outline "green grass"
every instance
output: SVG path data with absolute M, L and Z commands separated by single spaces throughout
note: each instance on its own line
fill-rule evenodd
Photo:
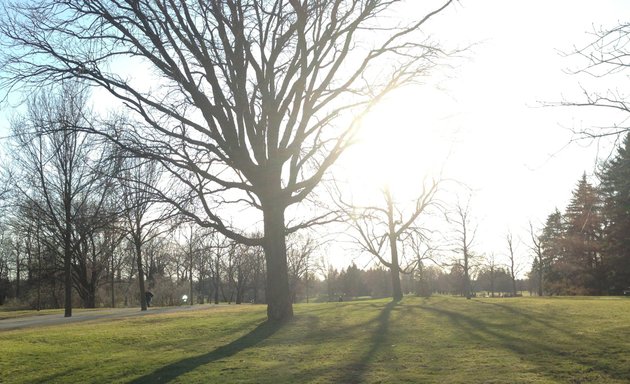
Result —
M 11 319 L 15 319 L 25 317 L 38 316 L 60 314 L 64 314 L 64 309 L 43 309 L 39 311 L 34 310 L 14 309 L 8 308 L 4 308 L 0 307 L 0 320 Z M 101 311 L 104 309 L 94 309 L 78 308 L 74 308 L 73 313 L 85 312 L 92 311 Z
M 630 299 L 562 298 L 465 299 L 444 297 L 428 298 L 406 298 L 398 304 L 383 300 L 296 305 L 296 319 L 282 326 L 265 325 L 265 306 L 228 306 L 205 310 L 153 315 L 117 320 L 111 320 L 0 332 L 0 383 L 47 383 L 51 382 L 94 383 L 114 382 L 129 383 L 179 382 L 184 383 L 523 383 L 630 383 Z

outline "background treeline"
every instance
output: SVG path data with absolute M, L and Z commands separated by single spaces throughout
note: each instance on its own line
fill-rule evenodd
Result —
M 87 106 L 87 94 L 79 85 L 67 83 L 54 92 L 43 92 L 33 95 L 24 114 L 15 118 L 2 172 L 0 198 L 0 303 L 35 308 L 140 306 L 145 309 L 144 291 L 152 291 L 155 305 L 175 305 L 212 302 L 245 303 L 265 303 L 267 273 L 263 248 L 234 241 L 190 218 L 191 196 L 180 189 L 176 178 L 162 177 L 167 164 L 122 149 L 114 144 L 128 122 L 122 116 L 98 117 Z M 361 268 L 354 264 L 340 270 L 329 263 L 341 255 L 324 253 L 321 238 L 295 234 L 287 234 L 288 281 L 292 302 L 396 296 L 400 293 L 424 295 L 435 293 L 455 294 L 469 297 L 477 293 L 515 296 L 526 290 L 542 295 L 622 294 L 630 283 L 630 135 L 609 160 L 603 163 L 597 175 L 598 183 L 594 185 L 585 175 L 580 179 L 564 212 L 553 211 L 538 234 L 531 228 L 530 256 L 534 259 L 528 280 L 520 280 L 516 247 L 524 242 L 509 234 L 502 264 L 493 255 L 475 251 L 474 236 L 476 225 L 472 221 L 468 205 L 459 205 L 451 215 L 452 233 L 442 233 L 447 245 L 432 247 L 422 227 L 414 224 L 434 196 L 436 183 L 416 199 L 408 219 L 402 220 L 404 207 L 397 207 L 390 194 L 385 193 L 385 204 L 354 218 L 355 229 L 364 241 L 354 245 L 365 253 L 373 253 L 373 262 Z M 390 247 L 391 259 L 384 258 L 386 240 L 399 248 Z M 261 236 L 255 233 L 243 233 L 253 239 Z M 387 223 L 403 224 L 398 230 Z M 384 218 L 376 217 L 376 212 L 385 212 Z M 387 231 L 375 231 L 381 224 Z
M 544 294 L 555 295 L 588 295 L 621 294 L 630 286 L 630 135 L 627 135 L 613 156 L 602 164 L 596 175 L 598 182 L 593 184 L 584 174 L 573 191 L 571 199 L 563 213 L 557 209 L 548 216 L 542 231 L 532 239 L 538 247 L 538 255 L 535 259 L 530 274 L 534 284 L 540 287 Z

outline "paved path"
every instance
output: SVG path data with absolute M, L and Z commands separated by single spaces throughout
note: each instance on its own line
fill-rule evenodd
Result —
M 49 315 L 38 315 L 0 320 L 0 332 L 10 330 L 34 327 L 55 325 L 105 319 L 113 319 L 148 315 L 166 313 L 194 310 L 205 310 L 214 308 L 218 305 L 207 304 L 191 306 L 187 305 L 170 307 L 151 307 L 146 311 L 142 311 L 138 308 L 110 308 L 86 311 L 75 311 L 71 317 L 65 318 L 62 313 Z

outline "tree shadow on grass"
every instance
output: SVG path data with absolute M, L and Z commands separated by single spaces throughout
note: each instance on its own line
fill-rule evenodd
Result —
M 389 324 L 392 310 L 399 304 L 399 301 L 391 301 L 383 308 L 381 312 L 375 320 L 377 324 L 372 334 L 369 349 L 365 351 L 358 360 L 354 361 L 342 368 L 339 377 L 335 378 L 335 382 L 351 384 L 364 382 L 364 376 L 378 351 L 385 345 L 388 335 Z
M 267 339 L 279 330 L 285 323 L 273 323 L 265 322 L 260 324 L 253 330 L 247 334 L 235 340 L 208 353 L 201 355 L 192 357 L 178 361 L 162 367 L 153 372 L 138 378 L 129 383 L 135 384 L 167 383 L 182 375 L 194 370 L 199 367 L 212 362 L 235 355 L 241 351 L 252 347 Z
M 538 322 L 542 328 L 547 327 L 557 334 L 562 334 L 570 340 L 569 344 L 554 342 L 554 338 L 549 335 L 537 338 L 525 333 L 520 333 L 511 328 L 503 329 L 480 318 L 451 310 L 421 305 L 421 309 L 448 319 L 457 329 L 464 330 L 470 337 L 484 344 L 501 346 L 507 352 L 517 353 L 521 358 L 539 367 L 539 374 L 556 380 L 563 375 L 570 375 L 573 382 L 592 381 L 596 380 L 605 381 L 629 380 L 630 373 L 625 365 L 603 361 L 599 357 L 597 351 L 605 352 L 613 347 L 607 340 L 590 340 L 583 336 L 563 329 L 543 320 L 538 320 L 532 315 L 525 316 L 529 321 Z M 582 370 L 557 372 L 557 367 L 569 364 L 582 365 Z M 513 315 L 522 313 L 518 310 L 507 309 Z M 501 309 L 506 310 L 505 306 L 498 305 Z M 594 378 L 587 375 L 596 374 Z

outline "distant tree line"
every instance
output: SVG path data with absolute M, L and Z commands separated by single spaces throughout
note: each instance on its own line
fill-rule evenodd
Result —
M 548 216 L 543 229 L 532 237 L 538 251 L 530 273 L 530 277 L 541 293 L 551 295 L 587 295 L 622 294 L 630 285 L 630 134 L 625 137 L 613 157 L 603 163 L 596 174 L 598 183 L 594 185 L 584 174 L 573 190 L 571 200 L 563 213 L 557 209 Z

